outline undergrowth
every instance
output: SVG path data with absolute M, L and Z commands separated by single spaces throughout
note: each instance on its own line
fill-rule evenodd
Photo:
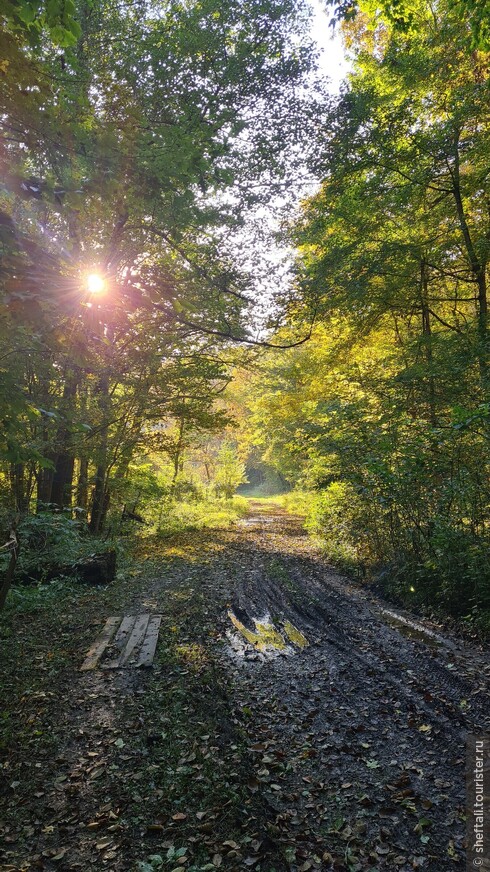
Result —
M 235 496 L 230 499 L 221 499 L 169 502 L 162 511 L 156 525 L 156 532 L 161 535 L 172 535 L 179 532 L 227 527 L 246 515 L 249 510 L 248 501 L 243 497 Z
M 401 605 L 429 614 L 452 618 L 482 635 L 490 635 L 490 569 L 488 561 L 490 542 L 488 533 L 474 531 L 463 520 L 457 525 L 437 514 L 422 530 L 419 525 L 401 524 L 389 506 L 376 505 L 347 483 L 338 481 L 317 492 L 294 491 L 280 499 L 288 511 L 305 516 L 305 526 L 326 557 L 346 573 L 375 583 L 384 595 Z
M 95 553 L 101 553 L 117 547 L 117 538 L 107 537 L 103 539 L 90 536 L 85 523 L 71 518 L 67 513 L 42 512 L 36 515 L 29 515 L 22 520 L 18 527 L 17 534 L 20 545 L 19 555 L 14 582 L 30 583 L 45 582 L 64 576 L 72 577 L 76 574 L 73 568 L 75 563 Z M 1 558 L 0 571 L 5 570 L 9 557 L 7 552 Z

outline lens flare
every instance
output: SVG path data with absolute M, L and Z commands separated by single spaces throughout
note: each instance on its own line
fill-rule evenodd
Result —
M 87 276 L 86 282 L 87 290 L 92 294 L 97 294 L 101 293 L 105 290 L 106 284 L 104 278 L 100 275 L 96 273 L 92 273 Z

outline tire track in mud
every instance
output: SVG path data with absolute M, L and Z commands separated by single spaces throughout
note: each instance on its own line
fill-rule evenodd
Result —
M 136 871 L 142 858 L 166 851 L 169 844 L 188 845 L 190 858 L 208 852 L 208 866 L 218 850 L 221 868 L 234 872 L 306 872 L 313 869 L 328 872 L 444 872 L 464 866 L 464 733 L 489 729 L 488 657 L 425 622 L 415 622 L 340 575 L 321 558 L 302 529 L 301 519 L 268 509 L 231 529 L 193 532 L 161 547 L 155 542 L 151 568 L 103 595 L 107 614 L 155 612 L 164 617 L 157 659 L 152 671 L 109 675 L 80 673 L 79 666 L 100 622 L 100 603 L 90 600 L 70 619 L 77 630 L 68 662 L 52 675 L 42 668 L 36 695 L 18 703 L 18 711 L 37 713 L 37 697 L 51 701 L 41 723 L 55 723 L 56 753 L 44 757 L 43 769 L 32 766 L 31 733 L 17 746 L 5 778 L 7 796 L 27 773 L 34 797 L 25 789 L 8 820 L 4 855 L 11 868 Z M 238 633 L 228 614 L 232 611 L 251 639 L 265 639 L 262 651 Z M 31 650 L 36 651 L 46 631 L 40 622 Z M 28 620 L 22 631 L 30 641 L 32 630 Z M 294 628 L 309 641 L 302 649 Z M 283 636 L 284 647 L 271 648 Z M 229 637 L 241 636 L 234 648 Z M 185 821 L 174 815 L 183 808 Z
M 310 646 L 296 653 L 259 651 L 245 640 L 242 649 L 228 647 L 223 659 L 234 674 L 238 714 L 258 755 L 253 784 L 270 805 L 272 829 L 285 846 L 291 869 L 407 870 L 420 869 L 441 872 L 464 864 L 464 760 L 466 732 L 489 731 L 488 663 L 483 651 L 471 650 L 458 640 L 436 633 L 432 627 L 399 614 L 402 628 L 387 623 L 398 614 L 373 595 L 365 593 L 326 564 L 302 534 L 300 521 L 278 512 L 248 520 L 230 539 L 222 572 L 230 581 L 230 606 L 247 630 L 253 632 L 257 621 L 269 620 L 278 627 L 288 619 L 307 637 Z

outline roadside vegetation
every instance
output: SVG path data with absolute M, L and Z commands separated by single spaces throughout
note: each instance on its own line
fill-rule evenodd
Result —
M 338 95 L 328 92 L 315 56 L 309 8 L 300 0 L 162 5 L 156 0 L 118 7 L 105 0 L 39 3 L 20 0 L 1 12 L 0 363 L 0 608 L 24 586 L 94 577 L 98 566 L 105 583 L 121 568 L 134 543 L 233 524 L 246 512 L 245 497 L 284 497 L 285 505 L 305 516 L 306 527 L 337 566 L 377 585 L 398 602 L 465 621 L 482 632 L 490 626 L 490 343 L 488 311 L 490 102 L 488 25 L 480 3 L 442 1 L 336 5 L 334 12 L 352 68 Z
M 297 248 L 296 281 L 302 303 L 291 317 L 291 327 L 313 325 L 310 341 L 281 353 L 269 352 L 256 362 L 253 374 L 243 372 L 235 385 L 245 429 L 262 457 L 295 488 L 307 493 L 308 526 L 322 541 L 331 558 L 379 582 L 387 593 L 405 602 L 436 609 L 488 629 L 490 617 L 490 514 L 489 463 L 490 413 L 488 283 L 489 243 L 488 192 L 489 112 L 489 46 L 472 43 L 467 15 L 444 1 L 435 9 L 425 4 L 401 4 L 400 18 L 392 6 L 388 22 L 371 3 L 342 27 L 353 65 L 347 87 L 331 100 L 321 119 L 322 139 L 313 163 L 322 183 L 289 227 Z M 294 332 L 284 327 L 273 336 L 285 345 Z

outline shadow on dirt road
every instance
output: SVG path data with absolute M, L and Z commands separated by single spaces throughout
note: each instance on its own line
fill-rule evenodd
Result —
M 145 539 L 132 571 L 106 590 L 83 593 L 62 587 L 47 606 L 15 613 L 15 629 L 3 617 L 0 662 L 5 720 L 0 725 L 0 746 L 7 751 L 0 774 L 0 869 L 11 872 L 68 870 L 122 872 L 226 869 L 232 872 L 304 872 L 316 870 L 343 872 L 444 872 L 464 865 L 465 734 L 489 730 L 488 656 L 425 622 L 413 620 L 339 575 L 315 550 L 297 517 L 251 502 L 251 514 L 232 528 L 183 534 L 170 540 Z M 135 615 L 143 612 L 163 616 L 153 669 L 79 670 L 88 649 L 110 615 Z
M 488 683 L 490 668 L 483 651 L 474 650 L 427 624 L 400 613 L 335 573 L 313 550 L 298 519 L 279 512 L 262 514 L 258 504 L 242 526 L 224 559 L 223 580 L 234 578 L 230 610 L 250 633 L 266 623 L 281 633 L 286 621 L 295 626 L 308 641 L 308 647 L 297 647 L 282 633 L 287 648 L 250 642 L 238 628 L 227 629 L 227 652 L 244 710 L 253 713 L 245 720 L 251 740 L 257 743 L 257 789 L 265 791 L 272 811 L 304 844 L 305 863 L 310 863 L 314 844 L 327 869 L 331 853 L 345 869 L 424 869 L 443 872 L 464 862 L 464 761 L 466 733 L 489 730 Z

